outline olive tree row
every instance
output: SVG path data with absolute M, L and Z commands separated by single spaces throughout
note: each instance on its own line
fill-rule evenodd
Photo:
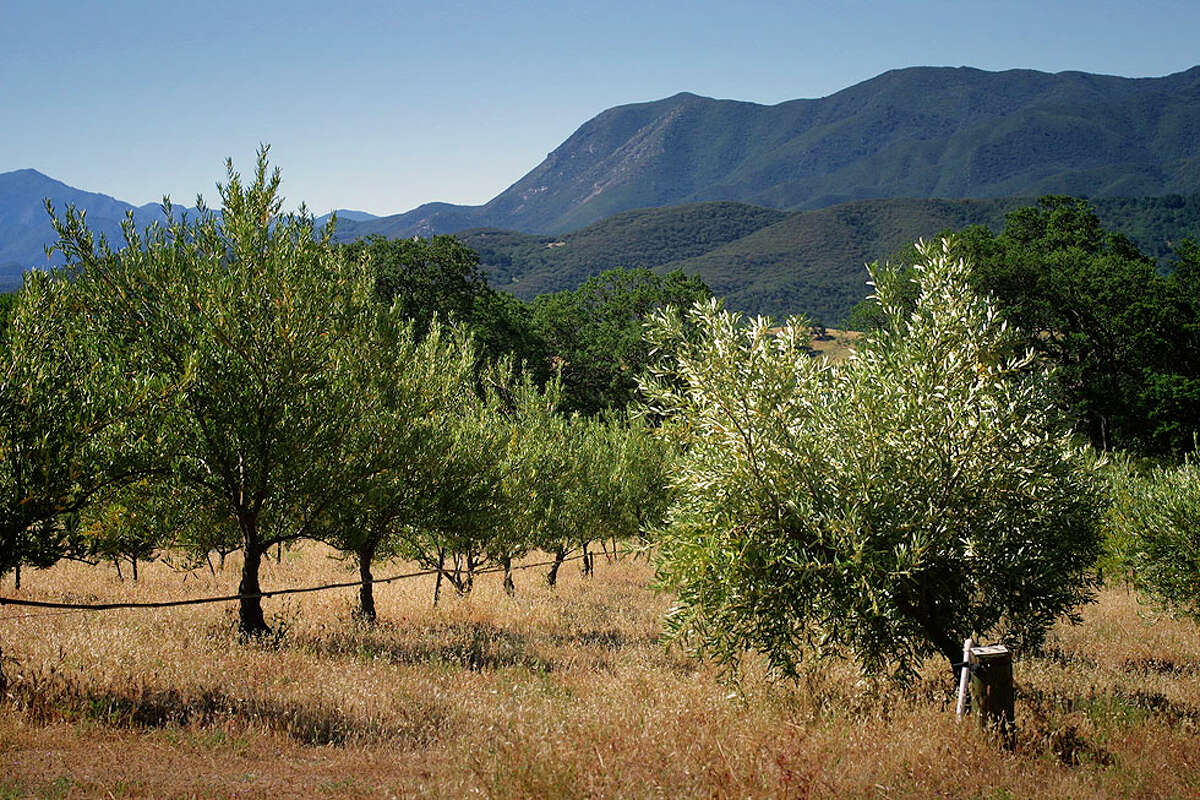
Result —
M 1141 475 L 1124 464 L 1114 469 L 1113 486 L 1114 501 L 1108 515 L 1110 555 L 1117 566 L 1140 592 L 1171 611 L 1184 614 L 1200 621 L 1200 465 L 1192 455 L 1179 465 L 1156 467 Z
M 242 551 L 239 627 L 251 635 L 268 631 L 261 604 L 260 569 L 266 551 L 304 538 L 325 540 L 355 557 L 362 580 L 361 613 L 373 619 L 372 564 L 381 557 L 401 554 L 434 567 L 464 592 L 482 564 L 505 566 L 543 542 L 544 515 L 606 501 L 612 480 L 594 458 L 584 470 L 573 462 L 595 451 L 581 421 L 560 417 L 558 383 L 543 389 L 515 378 L 512 366 L 485 364 L 465 332 L 425 319 L 416 333 L 404 303 L 385 304 L 367 255 L 352 261 L 304 211 L 284 215 L 278 170 L 270 170 L 264 148 L 248 183 L 228 163 L 219 214 L 199 203 L 196 217 L 177 216 L 166 202 L 166 223 L 141 230 L 127 218 L 121 248 L 96 238 L 74 208 L 53 219 L 68 266 L 61 274 L 31 277 L 16 306 L 4 347 L 6 378 L 0 386 L 0 447 L 4 502 L 0 531 L 0 571 L 24 563 L 47 564 L 73 551 L 67 533 L 80 533 L 88 555 L 140 561 L 167 545 L 194 553 Z M 610 536 L 617 526 L 594 514 L 588 520 Z M 551 455 L 571 462 L 550 467 Z

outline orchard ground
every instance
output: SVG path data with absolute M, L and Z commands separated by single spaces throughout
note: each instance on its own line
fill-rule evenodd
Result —
M 1161 617 L 1121 588 L 1109 588 L 1085 611 L 1083 625 L 1056 627 L 1045 654 L 1016 661 L 1018 738 L 1015 752 L 1006 752 L 972 725 L 955 723 L 950 675 L 944 663 L 932 660 L 909 688 L 863 681 L 844 663 L 813 664 L 798 684 L 771 683 L 751 658 L 736 690 L 709 666 L 663 648 L 657 637 L 672 598 L 651 591 L 652 567 L 627 556 L 613 564 L 599 556 L 593 578 L 565 568 L 556 591 L 544 586 L 541 569 L 518 572 L 516 596 L 505 596 L 499 575 L 482 576 L 468 598 L 446 593 L 439 608 L 431 608 L 432 577 L 378 586 L 379 625 L 374 630 L 353 622 L 353 588 L 265 601 L 277 636 L 259 644 L 238 641 L 233 607 L 212 606 L 58 614 L 5 607 L 0 614 L 9 699 L 0 709 L 0 797 L 700 797 L 1200 797 L 1200 633 L 1194 623 Z M 46 572 L 27 572 L 19 594 L 7 578 L 2 593 L 34 599 L 171 599 L 231 592 L 237 584 L 235 556 L 222 571 L 175 572 L 161 563 L 146 565 L 137 584 L 119 581 L 113 568 L 64 563 Z M 349 579 L 348 566 L 310 544 L 265 567 L 264 585 L 279 589 Z M 397 563 L 376 570 L 380 578 L 411 566 Z

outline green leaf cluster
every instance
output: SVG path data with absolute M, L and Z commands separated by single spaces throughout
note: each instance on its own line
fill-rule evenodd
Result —
M 1139 472 L 1126 463 L 1117 470 L 1113 482 L 1113 502 L 1107 516 L 1109 554 L 1114 564 L 1139 591 L 1171 611 L 1186 614 L 1200 622 L 1200 465 L 1193 457 L 1176 466 L 1155 466 L 1147 472 Z

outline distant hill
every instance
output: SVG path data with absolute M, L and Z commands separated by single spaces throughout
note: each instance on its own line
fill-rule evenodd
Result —
M 69 203 L 86 212 L 89 224 L 96 233 L 106 235 L 110 240 L 119 241 L 121 236 L 120 223 L 130 209 L 139 216 L 161 215 L 157 205 L 152 204 L 139 208 L 106 195 L 77 189 L 32 169 L 24 169 L 0 174 L 0 291 L 8 291 L 20 285 L 22 272 L 27 268 L 51 264 L 43 249 L 56 239 L 44 206 L 44 198 L 50 198 L 60 215 Z
M 428 235 L 484 226 L 550 235 L 573 230 L 625 210 L 707 201 L 734 201 L 784 210 L 816 209 L 863 198 L 992 198 L 1060 193 L 1091 197 L 1142 196 L 1195 193 L 1200 187 L 1200 67 L 1161 78 L 1133 79 L 1076 72 L 1052 74 L 1026 70 L 990 72 L 967 68 L 917 67 L 892 71 L 821 99 L 791 101 L 772 106 L 680 94 L 666 99 L 612 108 L 588 121 L 528 174 L 484 206 L 424 205 L 412 211 L 348 227 L 342 234 L 352 238 L 368 233 L 396 236 Z
M 0 291 L 9 291 L 20 286 L 22 273 L 29 268 L 61 263 L 61 256 L 49 261 L 44 251 L 56 238 L 45 209 L 44 200 L 49 198 L 60 215 L 69 204 L 86 212 L 89 225 L 96 234 L 102 234 L 115 244 L 122 240 L 121 224 L 128 212 L 132 211 L 139 226 L 164 219 L 159 202 L 136 206 L 107 195 L 78 189 L 30 168 L 0 174 Z M 338 210 L 339 219 L 358 224 L 375 218 L 366 212 Z M 318 225 L 326 224 L 330 214 L 317 218 Z M 176 211 L 194 213 L 194 209 L 180 207 Z
M 730 308 L 779 317 L 801 312 L 832 325 L 843 321 L 851 306 L 868 295 L 866 263 L 888 257 L 917 239 L 979 223 L 1000 230 L 1006 213 L 1034 202 L 1034 197 L 960 201 L 905 199 L 856 201 L 821 210 L 787 213 L 736 203 L 697 204 L 626 212 L 561 237 L 542 236 L 492 229 L 467 230 L 457 236 L 478 252 L 493 284 L 527 299 L 544 292 L 577 287 L 587 278 L 609 268 L 641 266 L 663 272 L 678 268 L 701 275 Z M 1101 199 L 1093 201 L 1106 228 L 1128 234 L 1148 256 L 1167 256 L 1172 242 L 1189 235 L 1200 240 L 1200 195 L 1134 199 Z

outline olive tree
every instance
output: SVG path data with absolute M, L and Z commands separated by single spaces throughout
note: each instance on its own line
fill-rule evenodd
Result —
M 0 344 L 0 575 L 11 570 L 18 572 L 23 564 L 45 567 L 74 550 L 63 517 L 72 515 L 147 471 L 146 454 L 157 444 L 154 440 L 127 436 L 132 420 L 153 418 L 168 385 L 162 376 L 142 375 L 131 378 L 113 342 L 88 330 L 84 293 L 63 275 L 31 271 L 11 305 L 7 329 Z
M 1118 470 L 1114 482 L 1114 502 L 1109 511 L 1110 549 L 1116 563 L 1143 594 L 1170 610 L 1188 615 L 1200 622 L 1200 465 L 1193 456 L 1178 466 L 1156 467 L 1147 474 L 1139 475 L 1128 469 Z
M 450 543 L 465 539 L 478 543 L 479 531 L 488 529 L 496 506 L 498 444 L 485 419 L 482 400 L 475 386 L 476 355 L 472 342 L 462 329 L 449 330 L 434 321 L 417 340 L 400 304 L 392 304 L 385 335 L 365 348 L 358 359 L 360 387 L 375 384 L 380 400 L 351 436 L 367 440 L 360 446 L 380 452 L 374 473 L 365 479 L 362 494 L 343 496 L 328 509 L 315 527 L 315 535 L 356 558 L 361 580 L 359 617 L 368 622 L 376 620 L 371 567 L 376 558 L 405 554 L 431 569 L 444 569 L 446 552 L 459 550 Z
M 1053 622 L 1091 597 L 1098 546 L 1098 480 L 1050 402 L 1047 368 L 1014 349 L 1014 333 L 999 319 L 990 300 L 970 290 L 967 264 L 952 259 L 944 247 L 921 245 L 916 306 L 906 314 L 896 274 L 876 272 L 877 296 L 889 324 L 869 336 L 844 363 L 812 358 L 807 351 L 808 329 L 801 319 L 775 330 L 767 319 L 744 321 L 713 303 L 692 308 L 696 334 L 687 336 L 679 313 L 658 314 L 649 335 L 663 358 L 644 388 L 684 449 L 673 481 L 676 496 L 660 539 L 659 583 L 679 595 L 668 621 L 672 635 L 731 666 L 746 649 L 763 652 L 774 669 L 792 676 L 804 655 L 851 654 L 868 673 L 890 668 L 901 677 L 932 653 L 956 662 L 965 636 L 996 637 L 1016 647 L 1036 645 Z
M 262 557 L 270 546 L 310 536 L 314 522 L 338 499 L 363 491 L 363 480 L 375 472 L 383 442 L 352 436 L 377 399 L 373 385 L 356 385 L 355 355 L 380 313 L 367 265 L 346 260 L 329 241 L 330 231 L 316 239 L 311 215 L 283 215 L 279 170 L 270 171 L 264 147 L 248 185 L 227 162 L 227 183 L 218 186 L 223 208 L 218 215 L 202 209 L 197 218 L 177 217 L 167 203 L 168 222 L 140 232 L 129 217 L 124 224 L 125 245 L 117 251 L 91 234 L 82 215 L 70 210 L 54 222 L 77 285 L 87 298 L 87 315 L 101 337 L 119 343 L 132 380 L 154 375 L 180 386 L 166 414 L 132 420 L 126 436 L 155 442 L 156 470 L 214 517 L 232 521 L 243 555 L 239 625 L 248 634 L 268 631 L 261 605 L 259 574 Z

